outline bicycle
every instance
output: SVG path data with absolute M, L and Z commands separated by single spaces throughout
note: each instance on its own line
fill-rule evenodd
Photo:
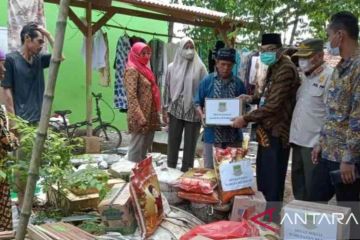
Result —
M 120 145 L 122 141 L 122 136 L 120 132 L 116 126 L 111 125 L 115 117 L 115 114 L 113 110 L 113 119 L 110 123 L 108 122 L 104 122 L 102 118 L 99 103 L 101 101 L 105 103 L 111 110 L 112 108 L 106 101 L 102 99 L 102 93 L 96 94 L 92 92 L 92 95 L 95 100 L 96 106 L 96 117 L 92 119 L 92 123 L 100 123 L 93 131 L 93 135 L 99 137 L 102 151 L 107 150 L 112 150 L 117 149 Z M 75 135 L 76 131 L 80 128 L 88 125 L 87 120 L 83 121 L 72 124 L 68 124 L 68 120 L 65 117 L 73 112 L 70 110 L 58 110 L 53 112 L 61 117 L 61 124 L 58 120 L 56 121 L 51 121 L 49 123 L 54 130 L 58 132 L 65 132 L 66 137 L 71 140 Z

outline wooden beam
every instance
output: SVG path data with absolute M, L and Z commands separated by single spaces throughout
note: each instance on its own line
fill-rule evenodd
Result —
M 93 25 L 92 30 L 92 34 L 94 35 L 103 25 L 107 23 L 107 21 L 113 17 L 115 15 L 116 11 L 113 9 L 111 9 L 105 13 L 101 19 L 100 19 Z
M 86 114 L 87 126 L 87 130 L 86 132 L 88 137 L 92 136 L 92 97 L 91 93 L 92 85 L 92 50 L 93 46 L 92 45 L 93 41 L 92 35 L 93 37 L 92 22 L 92 4 L 90 0 L 87 4 L 86 11 L 86 21 L 87 25 L 86 42 Z
M 85 24 L 79 19 L 79 18 L 71 8 L 69 6 L 69 17 L 75 24 L 83 34 L 85 37 L 87 33 L 87 31 Z

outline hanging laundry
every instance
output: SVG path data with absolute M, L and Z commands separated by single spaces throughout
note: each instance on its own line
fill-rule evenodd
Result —
M 162 74 L 161 79 L 161 88 L 160 86 L 161 95 L 163 96 L 165 89 L 164 90 L 166 76 L 165 72 L 166 72 L 167 67 L 169 64 L 169 63 L 173 62 L 177 48 L 179 47 L 179 44 L 177 43 L 165 43 L 167 44 L 163 44 L 163 58 L 164 74 Z
M 268 66 L 261 62 L 260 58 L 259 58 L 256 64 L 256 71 L 255 82 L 256 88 L 261 95 L 264 88 L 264 84 L 265 85 L 268 68 Z
M 251 53 L 247 48 L 243 48 L 240 52 L 240 59 L 241 65 L 238 70 L 238 76 L 245 84 L 246 78 L 246 72 L 250 59 L 250 55 Z
M 92 56 L 92 69 L 94 70 L 98 70 L 106 66 L 105 56 L 106 54 L 106 44 L 104 38 L 103 32 L 100 30 L 95 33 L 93 37 Z M 83 43 L 81 51 L 84 61 L 86 61 L 86 40 L 87 39 L 83 38 Z
M 167 43 L 166 46 L 167 58 L 167 62 L 169 63 L 173 62 L 175 55 L 176 52 L 178 47 L 179 47 L 179 44 L 173 43 Z M 165 66 L 167 66 L 166 64 Z
M 108 36 L 101 30 L 100 30 L 95 33 L 93 37 L 92 48 L 92 69 L 100 72 L 100 80 L 99 84 L 102 86 L 108 87 L 110 83 L 109 73 L 110 69 L 109 70 L 108 49 L 108 45 L 107 38 L 106 40 L 104 39 Z M 84 61 L 86 62 L 86 40 L 87 39 L 83 38 L 83 44 L 81 49 L 81 53 L 82 53 Z
M 238 75 L 239 69 L 241 65 L 240 51 L 238 50 L 236 50 L 235 64 L 234 65 L 232 69 L 232 72 L 234 76 L 239 77 Z
M 245 81 L 244 81 L 246 89 L 248 95 L 253 95 L 255 90 L 255 85 L 250 84 L 250 76 L 252 64 L 252 60 L 253 56 L 257 56 L 260 54 L 257 52 L 251 52 L 248 56 L 248 63 L 246 67 Z
M 109 58 L 109 45 L 107 33 L 105 33 L 103 34 L 105 45 L 106 45 L 105 62 L 105 67 L 99 69 L 100 75 L 100 85 L 104 87 L 109 87 L 111 83 L 110 67 Z
M 129 52 L 131 48 L 129 36 L 125 35 L 121 37 L 120 37 L 117 43 L 115 61 L 114 65 L 115 71 L 114 94 L 114 102 L 115 108 L 119 109 L 121 111 L 126 112 L 128 107 L 126 92 L 124 84 L 124 74 L 126 66 L 128 55 Z
M 215 45 L 213 50 L 209 50 L 208 60 L 208 64 L 209 72 L 210 73 L 214 72 L 215 68 L 215 61 L 217 54 L 218 50 L 225 47 L 225 43 L 222 41 L 218 40 Z
M 23 26 L 30 22 L 36 22 L 37 24 L 46 28 L 45 22 L 44 9 L 44 5 L 43 0 L 8 0 L 8 47 L 9 52 L 16 51 L 20 49 L 21 45 L 20 33 Z M 42 51 L 46 52 L 48 50 L 45 44 Z
M 162 77 L 164 74 L 164 67 L 163 63 L 164 54 L 164 50 L 163 45 L 164 47 L 164 42 L 158 39 L 154 39 L 149 42 L 150 49 L 151 48 L 152 49 L 151 60 L 150 59 L 151 68 L 156 77 L 157 83 L 159 89 L 162 89 Z
M 256 75 L 257 71 L 256 68 L 259 60 L 259 56 L 253 56 L 251 59 L 250 73 L 249 76 L 249 84 L 252 85 L 256 85 Z

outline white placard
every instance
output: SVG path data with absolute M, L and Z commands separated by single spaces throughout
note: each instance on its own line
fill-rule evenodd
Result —
M 311 214 L 311 212 L 299 209 L 293 209 L 285 207 L 284 210 L 284 215 L 282 219 L 282 225 L 284 233 L 283 239 L 298 239 L 321 240 L 337 240 L 337 224 L 332 224 L 331 222 L 333 218 L 330 214 L 323 213 L 319 214 Z
M 237 190 L 245 188 L 252 187 L 254 183 L 253 173 L 251 165 L 251 160 L 240 160 L 240 161 L 229 163 L 222 163 L 219 168 L 222 190 L 225 191 L 230 191 Z
M 238 117 L 243 114 L 242 113 L 242 102 L 241 100 L 237 98 L 227 99 L 212 99 L 209 98 L 205 99 L 205 124 L 208 125 L 221 125 L 225 126 L 233 124 L 232 123 L 231 119 Z

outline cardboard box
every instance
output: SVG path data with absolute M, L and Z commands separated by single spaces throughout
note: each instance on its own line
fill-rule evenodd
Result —
M 241 221 L 244 219 L 249 219 L 252 217 L 265 211 L 266 207 L 266 201 L 262 193 L 263 192 L 258 191 L 253 195 L 247 195 L 235 196 L 233 206 L 232 212 L 230 218 L 231 221 Z
M 86 240 L 84 239 L 91 240 L 95 240 L 96 236 L 92 235 L 81 229 L 70 224 L 61 222 L 58 222 L 54 223 L 49 223 L 38 226 L 34 226 L 37 232 L 41 232 L 48 236 L 50 239 L 63 240 Z M 37 240 L 49 240 L 45 238 L 40 239 L 38 238 L 34 238 Z
M 108 231 L 116 231 L 122 234 L 126 235 L 134 233 L 136 229 L 137 225 L 132 204 L 131 205 L 130 185 L 127 183 L 123 183 L 114 185 L 111 191 L 107 195 L 104 200 L 102 200 L 98 207 L 102 220 L 106 227 Z
M 293 200 L 283 208 L 282 212 L 281 227 L 281 239 L 314 239 L 318 240 L 341 239 L 349 239 L 350 233 L 350 220 L 351 209 L 332 205 Z
M 65 215 L 68 215 L 74 212 L 79 212 L 90 209 L 97 209 L 100 202 L 99 195 L 98 193 L 94 193 L 78 195 L 67 189 L 64 189 L 64 194 L 60 193 L 56 185 L 52 185 L 52 186 L 47 193 L 48 201 L 53 205 L 64 210 Z M 121 179 L 111 179 L 107 182 L 109 186 L 120 183 L 125 183 L 125 181 Z M 58 207 L 57 203 L 60 198 L 60 204 Z
M 101 153 L 101 147 L 100 138 L 95 136 L 89 137 L 85 137 L 87 136 L 83 137 L 85 146 L 85 153 L 95 154 L 96 153 Z

